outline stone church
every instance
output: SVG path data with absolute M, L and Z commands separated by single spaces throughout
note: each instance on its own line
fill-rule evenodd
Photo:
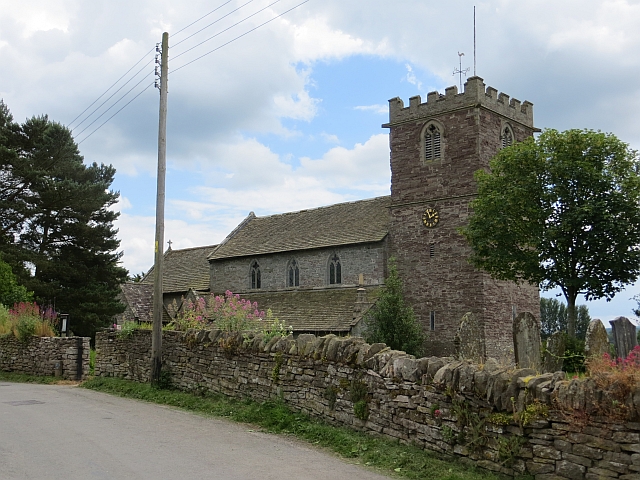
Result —
M 476 191 L 473 175 L 476 170 L 488 168 L 490 159 L 502 148 L 525 139 L 537 131 L 533 124 L 533 104 L 521 102 L 485 85 L 482 78 L 470 77 L 465 84 L 463 93 L 455 87 L 447 88 L 444 95 L 437 92 L 429 93 L 424 104 L 419 96 L 412 97 L 407 108 L 399 97 L 389 100 L 389 122 L 382 126 L 390 131 L 391 195 L 383 197 L 258 218 L 252 212 L 218 245 L 198 248 L 191 267 L 171 260 L 180 257 L 179 250 L 168 250 L 165 256 L 165 279 L 184 277 L 182 283 L 173 282 L 173 292 L 165 292 L 165 302 L 176 298 L 176 292 L 193 296 L 208 292 L 219 294 L 229 290 L 258 303 L 261 309 L 271 308 L 276 316 L 294 327 L 294 332 L 357 334 L 362 327 L 362 315 L 374 303 L 384 284 L 389 258 L 394 257 L 404 285 L 405 300 L 412 306 L 428 337 L 427 353 L 437 355 L 451 353 L 458 324 L 464 313 L 473 312 L 483 325 L 488 356 L 501 357 L 512 348 L 512 318 L 521 311 L 539 312 L 539 294 L 537 286 L 498 281 L 473 268 L 468 261 L 471 249 L 457 230 L 466 224 Z M 153 275 L 148 273 L 143 283 L 151 283 Z M 190 281 L 184 271 L 193 272 Z

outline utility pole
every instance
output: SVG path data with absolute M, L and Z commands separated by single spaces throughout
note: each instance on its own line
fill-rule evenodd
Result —
M 161 68 L 159 85 L 160 89 L 159 128 L 158 135 L 158 160 L 157 183 L 156 218 L 154 277 L 153 312 L 152 349 L 151 380 L 152 384 L 159 384 L 162 366 L 162 328 L 163 306 L 163 260 L 165 189 L 166 165 L 166 126 L 168 83 L 168 33 L 164 32 L 162 37 L 161 58 L 160 66 Z

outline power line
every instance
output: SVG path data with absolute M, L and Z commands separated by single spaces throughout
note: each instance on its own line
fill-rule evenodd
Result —
M 76 135 L 80 135 L 103 116 L 123 99 L 133 90 L 139 85 L 147 78 L 143 77 L 142 79 L 122 96 L 113 104 L 111 106 L 95 119 L 81 131 Z
M 171 36 L 173 37 L 173 38 L 188 28 L 197 23 L 211 14 L 215 12 L 232 1 L 234 0 L 228 0 L 228 1 L 224 3 L 215 9 L 204 15 L 195 21 L 184 27 Z M 203 27 L 206 28 L 208 27 Z
M 184 42 L 206 29 L 218 22 L 234 13 L 244 7 L 250 3 L 251 3 L 255 0 L 249 0 L 249 1 L 239 7 L 235 9 L 223 16 L 206 26 L 173 45 L 174 48 L 178 45 Z
M 192 47 L 173 57 L 175 59 L 181 56 L 203 44 L 209 41 L 245 21 L 254 16 L 269 8 L 282 0 L 275 0 L 274 2 L 261 9 L 246 17 L 232 25 L 210 37 Z
M 210 51 L 190 61 L 171 71 L 171 73 L 177 71 L 214 52 L 219 50 L 237 40 L 296 9 L 311 0 L 304 0 L 304 1 L 247 31 Z M 152 82 L 130 100 L 84 138 L 78 142 L 78 146 L 85 141 L 141 95 L 152 86 L 156 82 Z M 193 47 L 181 53 L 173 58 L 176 58 L 188 52 L 235 26 L 243 22 L 279 2 L 281 0 L 277 0 L 267 6 L 215 35 Z M 116 105 L 141 83 L 145 80 L 143 79 L 135 85 L 121 97 L 110 107 L 106 110 L 90 124 L 85 127 L 78 135 L 82 134 L 86 130 Z M 202 17 L 179 31 L 179 32 L 184 30 L 216 10 Z M 139 72 L 127 82 L 128 83 L 139 74 Z M 125 73 L 118 81 L 122 79 L 127 74 Z M 142 59 L 133 66 L 135 67 Z M 104 94 L 96 100 L 97 102 Z M 145 55 L 153 51 L 153 49 Z M 132 67 L 127 73 L 131 71 Z M 85 111 L 91 107 L 89 106 Z M 121 87 L 118 91 L 122 89 Z
M 86 121 L 104 105 L 120 91 L 128 84 L 140 74 L 153 60 L 151 60 L 148 62 L 126 82 L 117 90 L 111 95 L 102 103 L 91 112 L 84 120 L 74 127 L 76 129 Z M 81 131 L 79 134 L 83 133 Z
M 184 64 L 177 68 L 173 69 L 170 73 L 175 72 L 214 52 L 235 41 L 271 22 L 310 1 L 311 0 L 304 0 L 304 1 L 289 9 L 276 16 L 269 20 L 249 30 L 227 42 L 204 54 Z M 180 54 L 181 55 L 187 52 L 186 51 Z
M 68 124 L 69 127 L 88 110 L 92 106 L 97 102 L 112 88 L 134 68 L 150 53 L 154 50 L 154 47 L 142 56 L 134 65 L 109 87 L 101 95 L 76 117 Z
M 152 86 L 154 85 L 154 81 L 145 88 L 134 97 L 111 116 L 100 125 L 94 130 L 80 141 L 78 142 L 78 146 L 85 141 L 110 120 L 126 107 Z

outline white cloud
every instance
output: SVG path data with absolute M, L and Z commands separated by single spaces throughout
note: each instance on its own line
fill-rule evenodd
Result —
M 378 104 L 373 104 L 375 105 L 359 106 L 355 106 L 354 109 L 356 110 L 365 111 L 369 111 L 378 114 L 388 114 L 389 110 L 389 109 L 388 105 Z
M 418 90 L 422 90 L 422 84 L 417 78 L 415 74 L 411 65 L 409 64 L 405 64 L 405 66 L 407 70 L 406 80 L 411 84 L 416 86 Z
M 19 2 L 8 0 L 3 0 L 0 4 L 3 17 L 7 17 L 17 23 L 21 28 L 21 34 L 23 38 L 29 37 L 36 32 L 43 31 L 47 31 L 55 29 L 67 32 L 70 24 L 74 9 L 74 1 L 59 1 L 53 2 L 46 0 L 22 0 Z
M 372 54 L 385 55 L 389 53 L 385 40 L 381 39 L 376 42 L 367 41 L 338 29 L 330 27 L 327 23 L 327 19 L 320 14 L 298 24 L 294 24 L 287 19 L 283 20 L 284 24 L 289 26 L 294 46 L 295 60 L 305 62 L 310 62 L 322 59 L 335 58 L 339 59 L 349 55 L 358 54 Z
M 321 132 L 321 137 L 328 143 L 337 144 L 341 143 L 337 135 L 333 134 L 329 134 L 325 132 Z

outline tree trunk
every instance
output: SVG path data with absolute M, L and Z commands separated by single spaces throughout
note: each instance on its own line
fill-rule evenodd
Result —
M 567 301 L 567 332 L 570 338 L 575 338 L 576 334 L 576 330 L 577 314 L 576 305 L 577 293 L 574 288 L 568 288 L 565 294 L 565 297 Z

